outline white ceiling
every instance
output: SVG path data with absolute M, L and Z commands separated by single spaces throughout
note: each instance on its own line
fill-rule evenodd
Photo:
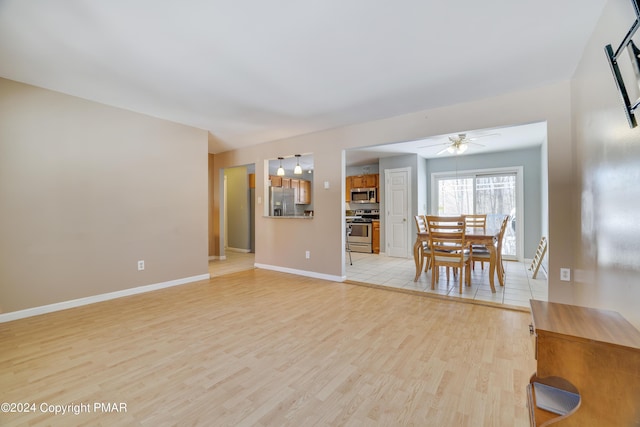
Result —
M 538 122 L 529 124 L 498 128 L 463 131 L 468 139 L 472 139 L 471 143 L 467 144 L 467 149 L 464 155 L 482 154 L 494 152 L 515 150 L 542 145 L 547 139 L 547 127 L 546 122 Z M 373 146 L 347 150 L 346 155 L 346 164 L 350 166 L 367 165 L 377 163 L 379 158 L 390 157 L 404 154 L 415 153 L 424 158 L 443 158 L 457 155 L 448 153 L 445 149 L 452 144 L 448 136 L 457 136 L 448 134 L 429 137 L 418 140 Z
M 0 0 L 0 73 L 2 77 L 209 130 L 209 150 L 213 153 L 354 123 L 363 122 L 466 101 L 569 79 L 607 0 L 486 0 L 398 0 L 394 1 L 346 0 L 299 1 L 285 0 Z

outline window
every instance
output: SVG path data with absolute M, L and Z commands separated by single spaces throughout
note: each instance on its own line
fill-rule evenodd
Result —
M 503 246 L 503 257 L 508 258 L 520 258 L 521 247 L 517 223 L 522 217 L 520 208 L 522 196 L 521 184 L 522 168 L 497 169 L 441 173 L 432 174 L 432 211 L 436 211 L 437 215 L 482 214 L 487 213 L 487 228 L 499 228 L 504 215 L 510 215 L 512 219 L 506 231 Z

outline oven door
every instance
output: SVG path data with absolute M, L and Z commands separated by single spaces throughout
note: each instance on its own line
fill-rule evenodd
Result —
M 351 227 L 351 232 L 349 236 L 349 243 L 371 243 L 371 223 L 350 223 Z
M 348 243 L 348 247 L 352 252 L 372 253 L 372 223 L 349 223 L 351 231 L 347 237 Z

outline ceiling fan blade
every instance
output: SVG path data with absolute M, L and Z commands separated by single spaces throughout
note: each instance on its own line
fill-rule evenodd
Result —
M 448 152 L 446 151 L 450 148 L 448 147 L 446 147 L 437 153 L 435 154 L 438 155 L 445 153 L 443 152 Z
M 489 134 L 477 136 L 476 137 L 466 138 L 467 141 L 473 141 L 482 138 L 493 136 L 498 136 L 501 134 L 497 133 L 492 133 L 494 134 Z
M 444 144 L 449 145 L 449 143 L 439 143 L 430 145 L 416 147 L 419 149 L 425 148 L 429 148 L 438 146 L 442 146 Z

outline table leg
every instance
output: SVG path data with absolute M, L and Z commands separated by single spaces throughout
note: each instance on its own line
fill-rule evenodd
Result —
M 503 266 L 501 253 L 497 253 L 496 255 L 497 263 L 498 281 L 499 279 L 500 286 L 504 286 L 505 272 Z
M 496 269 L 496 262 L 497 258 L 496 253 L 496 249 L 494 245 L 486 245 L 490 255 L 489 272 L 489 279 L 492 292 L 492 293 L 496 293 L 494 282 L 494 276 Z

